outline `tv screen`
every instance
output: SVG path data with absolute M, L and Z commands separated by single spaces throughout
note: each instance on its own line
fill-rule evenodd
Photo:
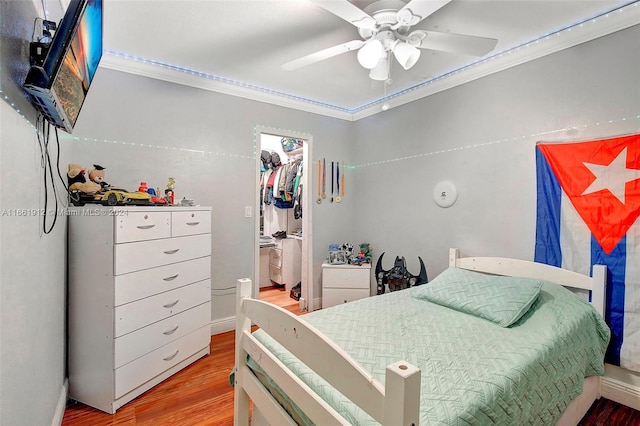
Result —
M 71 0 L 63 19 L 55 33 L 47 54 L 41 66 L 32 66 L 28 73 L 23 86 L 30 95 L 33 104 L 45 117 L 50 123 L 71 133 L 73 129 L 99 64 L 102 54 L 103 9 L 102 0 Z

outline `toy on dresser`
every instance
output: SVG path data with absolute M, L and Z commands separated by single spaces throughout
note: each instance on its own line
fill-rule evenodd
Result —
M 71 163 L 67 174 L 69 198 L 71 203 L 76 206 L 82 206 L 88 203 L 100 204 L 109 206 L 124 205 L 152 205 L 150 194 L 144 191 L 130 192 L 124 189 L 113 187 L 104 181 L 106 168 L 96 164 L 89 174 L 89 182 L 85 176 L 86 171 L 83 166 Z
M 94 168 L 89 173 L 89 177 L 92 182 L 99 184 L 102 189 L 110 187 L 108 183 L 104 181 L 105 173 L 106 175 L 105 168 L 99 165 L 94 164 Z
M 87 173 L 84 167 L 80 165 L 71 163 L 68 166 L 67 180 L 69 191 L 79 191 L 87 193 L 96 193 L 102 188 L 101 185 L 96 183 L 92 181 L 87 181 L 85 174 Z

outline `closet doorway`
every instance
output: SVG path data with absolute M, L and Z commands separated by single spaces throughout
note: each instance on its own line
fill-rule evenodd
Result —
M 256 163 L 255 232 L 254 297 L 260 297 L 260 288 L 281 288 L 282 294 L 281 305 L 285 306 L 297 303 L 299 310 L 313 311 L 312 260 L 311 206 L 309 199 L 311 180 L 311 170 L 308 166 L 311 162 L 311 135 L 262 127 L 257 127 L 256 132 Z

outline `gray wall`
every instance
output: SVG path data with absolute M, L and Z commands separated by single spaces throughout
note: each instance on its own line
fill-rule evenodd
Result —
M 446 267 L 447 247 L 458 246 L 466 253 L 532 258 L 535 218 L 535 178 L 534 143 L 540 140 L 579 140 L 639 131 L 640 30 L 637 26 L 606 37 L 353 123 L 103 69 L 98 71 L 73 137 L 62 137 L 62 173 L 69 162 L 107 166 L 107 182 L 134 189 L 142 179 L 154 186 L 165 187 L 168 175 L 176 178 L 176 193 L 213 206 L 213 288 L 224 289 L 233 285 L 237 277 L 252 276 L 255 222 L 244 217 L 244 206 L 253 204 L 255 171 L 254 128 L 259 125 L 311 134 L 313 156 L 361 166 L 350 171 L 350 191 L 341 205 L 313 205 L 315 288 L 319 288 L 319 268 L 330 242 L 371 241 L 375 258 L 384 250 L 391 256 L 404 255 L 414 270 L 417 256 L 423 256 L 431 278 Z M 40 425 L 52 423 L 64 382 L 64 299 L 65 227 L 63 221 L 50 236 L 40 236 L 41 217 L 2 217 L 0 224 L 1 261 L 0 306 L 2 310 L 0 424 Z M 1 107 L 1 208 L 42 207 L 41 172 L 33 126 L 9 104 L 20 99 L 21 91 L 15 89 Z M 432 200 L 433 185 L 444 178 L 458 184 L 459 201 L 449 209 L 438 208 Z M 233 315 L 233 296 L 214 290 L 213 319 Z M 2 89 L 9 87 L 3 47 Z
M 354 123 L 358 166 L 354 182 L 360 219 L 356 226 L 358 239 L 369 239 L 378 253 L 385 251 L 385 268 L 391 267 L 395 255 L 404 255 L 414 274 L 418 272 L 417 256 L 423 257 L 431 279 L 447 267 L 448 247 L 457 247 L 469 255 L 506 256 L 533 260 L 536 212 L 535 145 L 537 141 L 564 141 L 585 140 L 637 132 L 640 128 L 640 25 L 613 34 L 501 72 Z M 451 180 L 458 188 L 458 201 L 450 208 L 440 208 L 432 200 L 433 187 L 441 180 Z

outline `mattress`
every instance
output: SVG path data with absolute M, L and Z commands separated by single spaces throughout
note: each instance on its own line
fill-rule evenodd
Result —
M 556 423 L 572 399 L 581 393 L 584 376 L 604 374 L 603 358 L 610 335 L 609 329 L 600 316 L 588 303 L 559 285 L 544 282 L 536 300 L 523 317 L 510 327 L 502 327 L 482 318 L 461 312 L 415 297 L 418 287 L 364 299 L 307 314 L 304 319 L 329 337 L 384 384 L 386 365 L 403 359 L 421 369 L 421 405 L 420 424 L 425 425 L 464 425 L 515 424 L 548 425 Z M 353 425 L 375 425 L 375 421 L 263 332 L 257 329 L 254 336 L 272 351 L 300 378 Z M 300 423 L 311 423 L 283 394 L 279 398 Z M 276 395 L 281 392 L 271 383 L 272 393 Z

